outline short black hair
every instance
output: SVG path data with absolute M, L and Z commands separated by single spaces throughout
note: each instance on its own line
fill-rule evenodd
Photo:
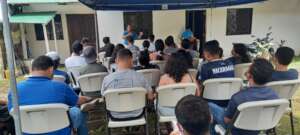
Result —
M 164 43 L 162 39 L 157 39 L 155 42 L 155 47 L 156 51 L 163 51 L 164 49 Z
M 204 135 L 209 132 L 209 127 L 211 119 L 211 117 L 207 101 L 204 100 L 200 97 L 195 96 L 191 95 L 186 95 L 188 96 L 183 97 L 177 104 L 175 108 L 175 114 L 178 121 L 185 131 L 190 135 Z
M 295 55 L 295 53 L 293 49 L 289 47 L 283 46 L 285 47 L 282 47 L 278 48 L 275 54 L 275 56 L 279 64 L 288 66 L 292 61 Z
M 72 50 L 75 54 L 80 55 L 80 54 L 83 49 L 83 47 L 79 40 L 77 40 L 73 42 L 72 46 Z
M 103 43 L 106 44 L 110 43 L 110 38 L 108 37 L 104 37 L 103 39 Z
M 33 60 L 32 65 L 32 71 L 37 71 L 41 70 L 43 71 L 47 70 L 51 67 L 54 67 L 54 63 L 52 59 L 50 57 L 46 56 L 41 56 L 37 57 L 37 58 Z
M 144 50 L 145 49 L 148 49 L 150 46 L 150 42 L 148 40 L 144 40 L 142 45 L 143 45 Z
M 274 71 L 273 65 L 267 60 L 262 58 L 258 58 L 256 59 L 255 59 L 249 69 L 249 74 L 252 75 L 254 82 L 259 85 L 263 85 L 271 81 L 272 77 L 272 75 Z
M 183 39 L 182 42 L 182 48 L 187 49 L 189 49 L 191 46 L 190 41 L 187 39 Z
M 206 42 L 206 44 L 204 46 L 203 50 L 213 55 L 221 55 L 219 56 L 223 55 L 223 50 L 224 49 L 220 48 L 219 43 L 217 40 L 214 40 Z
M 122 49 L 118 51 L 117 56 L 118 59 L 131 59 L 133 56 L 132 52 L 128 49 Z
M 129 43 L 134 43 L 134 38 L 131 36 L 129 36 L 126 38 Z
M 155 39 L 155 35 L 153 34 L 152 34 L 150 36 L 149 34 L 149 39 L 152 43 Z
M 171 36 L 168 36 L 165 40 L 165 42 L 166 46 L 171 47 L 175 47 L 174 37 L 170 35 Z
M 141 51 L 138 59 L 140 64 L 141 65 L 146 66 L 150 64 L 150 60 L 149 53 L 146 49 L 145 51 Z

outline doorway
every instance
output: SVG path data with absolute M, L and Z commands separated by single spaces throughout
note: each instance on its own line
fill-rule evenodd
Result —
M 69 38 L 70 48 L 73 48 L 72 47 L 72 43 L 76 40 L 81 40 L 83 37 L 87 37 L 89 40 L 89 44 L 96 46 L 96 33 L 95 22 L 95 18 L 93 14 L 69 14 L 65 16 L 68 18 L 67 19 L 67 23 Z M 71 50 L 73 49 L 69 49 Z
M 186 11 L 186 28 L 190 28 L 192 31 L 195 37 L 200 40 L 200 45 L 198 49 L 202 57 L 203 47 L 204 43 L 205 45 L 206 39 L 206 11 L 204 10 L 189 10 L 191 11 Z

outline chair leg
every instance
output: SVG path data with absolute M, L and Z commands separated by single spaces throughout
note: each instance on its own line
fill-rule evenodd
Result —
M 292 107 L 292 102 L 293 101 L 289 100 L 290 104 L 289 105 L 291 109 L 290 115 L 290 119 L 291 129 L 292 135 L 295 135 L 294 128 L 293 114 Z
M 157 119 L 156 124 L 156 134 L 159 135 L 160 135 L 160 128 L 159 125 L 160 127 L 159 122 Z
M 149 135 L 148 125 L 147 122 L 144 126 L 144 130 L 146 135 Z
M 106 132 L 107 130 L 107 135 L 111 135 L 111 130 L 108 126 L 107 128 Z

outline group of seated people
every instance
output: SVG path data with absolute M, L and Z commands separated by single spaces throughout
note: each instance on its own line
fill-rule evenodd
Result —
M 134 44 L 134 40 L 131 36 L 127 38 L 128 44 L 127 46 L 120 44 L 114 46 L 106 36 L 103 40 L 105 46 L 99 50 L 106 52 L 104 57 L 110 57 L 109 63 L 116 65 L 116 71 L 111 73 L 104 78 L 101 89 L 102 96 L 106 90 L 107 91 L 114 89 L 125 88 L 144 87 L 147 91 L 148 100 L 153 101 L 157 98 L 155 90 L 140 72 L 136 72 L 136 70 L 151 69 L 159 69 L 157 65 L 150 64 L 150 61 L 157 60 L 162 60 L 166 61 L 165 69 L 161 69 L 164 71 L 160 78 L 158 87 L 174 84 L 183 83 L 195 83 L 198 87 L 195 94 L 187 96 L 180 100 L 175 108 L 163 107 L 158 108 L 161 115 L 175 115 L 182 130 L 173 132 L 172 135 L 205 135 L 209 133 L 215 135 L 214 124 L 220 124 L 226 127 L 231 121 L 239 105 L 246 102 L 264 100 L 277 99 L 278 95 L 271 89 L 264 85 L 271 81 L 276 81 L 298 79 L 298 72 L 293 69 L 288 69 L 288 65 L 292 62 L 294 55 L 294 50 L 288 47 L 282 47 L 278 48 L 275 54 L 274 68 L 272 64 L 267 60 L 262 58 L 251 60 L 247 53 L 247 47 L 242 44 L 234 44 L 232 51 L 232 57 L 223 60 L 223 51 L 218 41 L 208 41 L 203 47 L 204 61 L 200 64 L 196 78 L 191 75 L 187 70 L 192 67 L 193 58 L 200 58 L 199 52 L 195 51 L 188 40 L 182 40 L 181 47 L 177 47 L 172 36 L 168 36 L 165 41 L 159 39 L 155 40 L 154 35 L 150 35 L 149 40 L 144 41 L 142 51 Z M 77 96 L 69 85 L 70 81 L 67 73 L 58 69 L 60 59 L 58 53 L 54 52 L 50 52 L 44 56 L 40 56 L 33 61 L 31 76 L 26 80 L 17 84 L 20 105 L 30 105 L 54 103 L 62 103 L 71 106 L 69 113 L 72 126 L 55 132 L 52 134 L 71 134 L 71 128 L 77 128 L 78 135 L 87 135 L 88 131 L 86 125 L 86 117 L 92 98 L 84 96 Z M 243 63 L 252 63 L 246 74 L 249 85 L 233 96 L 229 101 L 217 101 L 204 99 L 201 97 L 203 90 L 203 82 L 210 79 L 219 78 L 231 78 L 235 77 L 234 70 L 234 66 Z M 84 47 L 80 41 L 75 41 L 72 46 L 73 54 L 65 60 L 65 68 L 80 67 L 80 75 L 102 72 L 108 72 L 108 68 L 97 62 L 97 55 L 95 47 L 89 46 Z M 130 112 L 110 112 L 112 119 L 119 120 L 140 117 L 144 110 L 137 110 Z M 231 134 L 238 135 L 256 135 L 260 131 L 249 131 L 233 128 Z M 50 80 L 54 75 L 61 75 L 66 77 L 65 83 Z M 9 91 L 8 100 L 8 107 L 12 110 L 12 96 Z M 84 103 L 85 107 L 81 107 Z

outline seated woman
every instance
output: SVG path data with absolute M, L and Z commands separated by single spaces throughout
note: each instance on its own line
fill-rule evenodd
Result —
M 150 61 L 149 53 L 147 49 L 145 50 L 140 52 L 140 55 L 138 59 L 139 63 L 139 65 L 133 68 L 136 70 L 151 69 L 158 69 L 160 68 L 156 65 L 151 64 Z
M 232 62 L 234 65 L 246 63 L 251 63 L 251 60 L 249 55 L 248 54 L 248 50 L 246 46 L 247 45 L 245 45 L 241 43 L 234 43 L 233 46 L 233 48 L 231 52 L 232 53 L 232 57 L 228 58 L 227 60 Z
M 156 60 L 164 60 L 164 52 L 163 54 L 164 48 L 164 43 L 162 39 L 159 39 L 155 41 L 155 50 L 157 51 L 150 54 L 150 59 L 151 61 Z
M 183 53 L 178 52 L 171 54 L 171 55 L 166 64 L 165 70 L 165 74 L 161 76 L 159 84 L 159 86 L 163 86 L 168 85 L 182 83 L 196 83 L 195 78 L 194 78 L 189 74 L 188 69 L 188 63 L 184 60 L 181 58 L 187 57 L 182 54 Z M 158 107 L 160 114 L 166 116 L 173 116 L 174 114 L 174 108 L 166 107 Z M 199 95 L 199 90 L 198 88 L 195 94 L 195 95 Z

